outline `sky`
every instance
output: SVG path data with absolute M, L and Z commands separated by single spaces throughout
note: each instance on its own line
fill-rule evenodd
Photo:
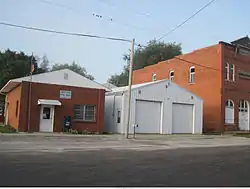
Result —
M 60 31 L 82 33 L 112 37 L 117 37 L 131 40 L 135 38 L 136 43 L 145 44 L 150 40 L 155 38 L 157 39 L 179 24 L 208 2 L 210 0 L 99 0 L 0 0 L 0 22 L 7 22 L 15 24 L 37 27 L 56 30 Z M 8 48 L 15 51 L 22 51 L 30 55 L 32 52 L 36 55 L 41 57 L 46 54 L 52 66 L 54 63 L 70 63 L 74 61 L 84 67 L 88 72 L 94 76 L 96 81 L 100 83 L 106 82 L 110 75 L 120 73 L 125 63 L 123 60 L 123 54 L 128 52 L 132 45 L 126 42 L 110 41 L 102 39 L 69 36 L 19 29 L 0 25 L 0 50 L 3 51 Z M 221 41 L 229 42 L 239 38 L 250 34 L 250 28 L 248 12 L 250 5 L 250 1 L 246 0 L 217 0 L 184 25 L 169 35 L 162 39 L 166 42 L 182 43 L 183 53 L 187 53 L 200 48 L 215 44 Z M 102 18 L 95 17 L 92 13 L 102 15 Z

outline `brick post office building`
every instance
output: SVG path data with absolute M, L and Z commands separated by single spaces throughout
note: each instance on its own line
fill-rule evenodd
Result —
M 250 91 L 250 40 L 247 36 L 229 43 L 223 42 L 222 41 L 217 44 L 175 57 L 172 59 L 155 64 L 133 72 L 133 84 L 137 84 L 157 80 L 168 78 L 174 82 L 187 89 L 204 99 L 204 119 L 203 127 L 204 131 L 217 131 L 222 132 L 226 130 L 250 130 L 249 113 Z
M 72 128 L 78 130 L 87 130 L 91 132 L 102 132 L 104 128 L 104 113 L 105 87 L 78 74 L 68 69 L 64 69 L 62 70 L 45 73 L 32 76 L 32 82 L 30 82 L 30 77 L 27 77 L 10 80 L 1 90 L 1 92 L 6 94 L 5 107 L 5 124 L 8 124 L 22 132 L 30 131 L 33 132 L 62 132 L 64 117 L 67 116 L 72 116 Z M 29 109 L 31 110 L 29 117 Z M 30 119 L 30 124 L 27 123 Z

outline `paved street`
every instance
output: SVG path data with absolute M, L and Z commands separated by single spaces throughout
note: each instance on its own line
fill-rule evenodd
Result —
M 250 186 L 250 147 L 247 146 L 243 147 L 195 148 L 168 150 L 143 151 L 131 150 L 103 150 L 76 152 L 62 152 L 58 153 L 38 152 L 8 152 L 0 153 L 0 185 L 3 186 Z
M 250 141 L 248 138 L 227 136 L 190 136 L 181 135 L 177 136 L 143 135 L 138 135 L 136 139 L 125 140 L 123 136 L 119 135 L 110 135 L 80 136 L 53 134 L 54 135 L 40 134 L 10 134 L 0 136 L 0 185 L 3 186 L 250 186 Z

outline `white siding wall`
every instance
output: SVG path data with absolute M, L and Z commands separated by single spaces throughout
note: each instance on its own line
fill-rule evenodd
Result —
M 121 133 L 122 131 L 121 124 L 122 126 L 122 114 L 121 117 L 121 122 L 119 123 L 117 123 L 117 116 L 118 110 L 121 110 L 121 114 L 122 112 L 122 96 L 119 96 L 111 95 L 109 96 L 105 96 L 105 112 L 104 127 L 104 131 L 109 132 L 117 133 Z
M 133 125 L 137 123 L 135 122 L 136 106 L 136 99 L 145 100 L 156 101 L 162 103 L 162 108 L 161 115 L 162 113 L 161 126 L 161 134 L 172 134 L 172 103 L 177 103 L 194 104 L 194 133 L 202 133 L 202 129 L 203 105 L 202 100 L 188 91 L 169 81 L 163 82 L 158 82 L 153 84 L 140 87 L 132 90 L 131 105 L 130 127 L 129 130 L 131 134 L 133 131 Z M 127 91 L 125 91 L 121 99 L 122 114 L 121 129 L 121 133 L 125 133 L 126 122 L 127 100 Z M 147 122 L 147 119 L 150 119 L 150 115 L 145 115 L 145 122 Z M 170 83 L 168 87 L 166 89 L 166 84 Z M 193 100 L 192 98 L 193 95 Z M 106 113 L 105 116 L 106 118 Z

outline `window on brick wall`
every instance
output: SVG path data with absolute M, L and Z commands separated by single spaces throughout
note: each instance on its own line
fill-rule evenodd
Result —
M 225 107 L 225 123 L 228 124 L 234 124 L 234 102 L 232 100 L 228 99 L 226 102 Z
M 75 120 L 86 121 L 95 121 L 96 107 L 95 105 L 75 105 L 74 108 L 74 118 Z
M 189 83 L 194 83 L 195 81 L 195 67 L 190 67 L 189 72 Z
M 170 81 L 174 81 L 174 71 L 173 70 L 169 72 L 169 79 Z
M 225 63 L 225 76 L 224 74 L 225 80 L 229 80 L 229 63 Z
M 156 81 L 157 80 L 156 73 L 154 73 L 152 77 L 152 81 Z
M 233 64 L 231 64 L 230 71 L 231 80 L 234 81 L 235 81 L 235 65 Z

